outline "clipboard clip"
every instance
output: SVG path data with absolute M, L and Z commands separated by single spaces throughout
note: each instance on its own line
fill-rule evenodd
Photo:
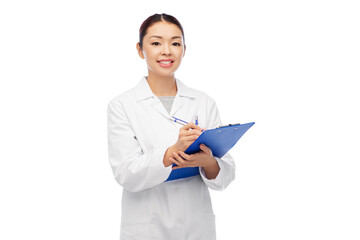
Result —
M 227 127 L 235 125 L 240 125 L 240 123 L 237 123 L 233 124 L 223 125 L 216 128 L 216 129 L 219 128 Z

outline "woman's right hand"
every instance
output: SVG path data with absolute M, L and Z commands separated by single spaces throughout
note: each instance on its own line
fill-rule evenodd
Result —
M 177 141 L 174 145 L 175 149 L 179 151 L 184 151 L 201 135 L 203 130 L 206 130 L 199 127 L 199 126 L 191 122 L 187 124 L 180 128 L 179 132 L 179 136 Z
M 165 167 L 167 167 L 173 164 L 171 160 L 169 159 L 172 157 L 172 153 L 175 152 L 183 151 L 184 152 L 201 134 L 205 129 L 200 128 L 199 126 L 191 122 L 187 124 L 180 128 L 179 132 L 179 136 L 177 141 L 175 144 L 168 148 L 164 155 L 163 162 Z

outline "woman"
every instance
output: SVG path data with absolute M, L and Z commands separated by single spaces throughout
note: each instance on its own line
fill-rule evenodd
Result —
M 195 240 L 204 239 L 208 240 L 216 239 L 215 220 L 208 188 L 219 190 L 225 189 L 235 177 L 235 167 L 232 157 L 228 154 L 221 158 L 214 157 L 211 150 L 202 144 L 200 153 L 189 155 L 184 153 L 188 146 L 205 130 L 221 125 L 219 114 L 214 100 L 202 92 L 189 88 L 173 75 L 179 67 L 186 50 L 183 28 L 175 17 L 165 14 L 154 14 L 145 20 L 140 28 L 140 39 L 136 46 L 139 56 L 146 61 L 148 69 L 148 76 L 143 76 L 137 86 L 123 93 L 111 100 L 108 106 L 108 132 L 109 160 L 116 180 L 123 188 L 122 203 L 121 240 L 134 239 L 174 240 L 179 239 Z M 200 174 L 195 176 L 171 181 L 166 181 L 174 169 L 185 167 L 199 167 Z M 171 120 L 173 116 L 190 122 L 183 126 Z M 192 123 L 198 116 L 198 125 Z

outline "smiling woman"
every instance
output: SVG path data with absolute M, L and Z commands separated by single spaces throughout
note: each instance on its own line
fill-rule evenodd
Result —
M 210 148 L 202 144 L 200 152 L 190 155 L 183 153 L 201 134 L 203 130 L 222 125 L 215 101 L 204 93 L 188 87 L 174 76 L 180 65 L 186 50 L 183 28 L 175 17 L 165 14 L 155 14 L 146 19 L 140 28 L 140 38 L 136 46 L 140 58 L 146 60 L 148 71 L 148 76 L 143 76 L 137 86 L 119 95 L 110 101 L 108 108 L 108 130 L 109 160 L 116 180 L 123 188 L 121 234 L 121 240 L 134 239 L 144 240 L 149 239 L 182 239 L 211 240 L 216 239 L 215 219 L 208 187 L 215 190 L 223 190 L 232 182 L 235 176 L 235 166 L 232 158 L 228 153 L 221 158 L 214 157 Z M 198 175 L 171 181 L 166 181 L 173 170 L 186 167 L 198 167 Z M 168 119 L 184 119 L 190 123 L 183 126 Z M 190 122 L 196 119 L 196 124 Z
M 171 87 L 174 91 L 174 81 L 169 81 L 169 79 L 174 79 L 174 72 L 178 69 L 185 54 L 186 47 L 184 41 L 184 35 L 182 26 L 175 18 L 169 15 L 161 14 L 163 15 L 155 15 L 147 19 L 140 28 L 140 37 L 139 41 L 136 45 L 139 55 L 142 59 L 146 59 L 149 72 L 147 79 L 153 90 L 157 91 L 154 83 L 159 81 L 154 79 L 161 79 L 168 83 L 173 83 Z M 175 95 L 176 92 L 172 91 L 170 94 Z

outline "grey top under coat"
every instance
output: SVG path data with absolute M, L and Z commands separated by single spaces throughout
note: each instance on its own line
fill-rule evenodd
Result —
M 160 96 L 158 97 L 160 101 L 161 101 L 165 108 L 169 113 L 170 114 L 171 109 L 175 96 Z

